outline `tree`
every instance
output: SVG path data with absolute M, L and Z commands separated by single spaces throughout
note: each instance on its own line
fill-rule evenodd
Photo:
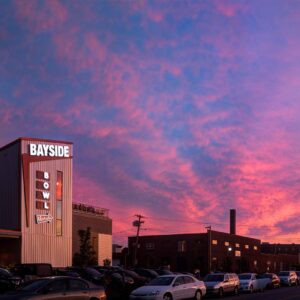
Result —
M 97 265 L 96 253 L 95 252 L 92 245 L 91 244 L 91 232 L 90 227 L 86 227 L 88 228 L 85 230 L 78 230 L 78 234 L 80 238 L 80 251 L 79 253 L 75 253 L 73 258 L 73 262 L 75 266 L 80 266 L 82 267 L 92 265 Z

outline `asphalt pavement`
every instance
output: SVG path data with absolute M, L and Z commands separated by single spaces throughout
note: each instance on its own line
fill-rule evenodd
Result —
M 278 288 L 271 290 L 267 290 L 263 292 L 258 292 L 251 294 L 240 294 L 236 296 L 226 296 L 222 299 L 227 300 L 279 300 L 300 300 L 300 286 L 294 286 L 290 287 L 284 287 Z

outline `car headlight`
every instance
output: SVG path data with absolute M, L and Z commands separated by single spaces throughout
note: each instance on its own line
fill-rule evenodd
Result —
M 214 286 L 213 289 L 219 289 L 220 285 L 221 284 L 218 284 Z

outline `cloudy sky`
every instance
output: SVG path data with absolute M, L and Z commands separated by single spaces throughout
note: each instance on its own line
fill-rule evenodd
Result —
M 111 1 L 82 0 L 74 1 L 17 1 L 1 0 L 0 6 L 0 145 L 4 145 L 20 136 L 60 139 L 74 141 L 74 200 L 109 208 L 114 224 L 114 242 L 125 243 L 127 236 L 134 234 L 133 215 L 139 213 L 146 216 L 143 234 L 205 232 L 205 223 L 220 231 L 228 231 L 229 208 L 237 208 L 238 233 L 276 242 L 300 242 L 300 37 L 300 2 L 292 0 L 239 0 Z

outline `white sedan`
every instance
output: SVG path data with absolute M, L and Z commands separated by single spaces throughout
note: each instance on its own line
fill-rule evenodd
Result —
M 270 279 L 261 277 L 259 278 L 258 279 L 257 274 L 253 273 L 241 273 L 243 274 L 239 274 L 238 276 L 240 280 L 240 290 L 243 291 L 252 293 L 255 291 L 261 291 L 265 289 Z
M 168 275 L 160 276 L 154 279 L 148 284 L 137 289 L 132 292 L 130 296 L 130 300 L 171 300 L 192 299 L 201 300 L 207 291 L 203 282 L 198 280 L 192 276 L 181 274 L 183 275 Z

